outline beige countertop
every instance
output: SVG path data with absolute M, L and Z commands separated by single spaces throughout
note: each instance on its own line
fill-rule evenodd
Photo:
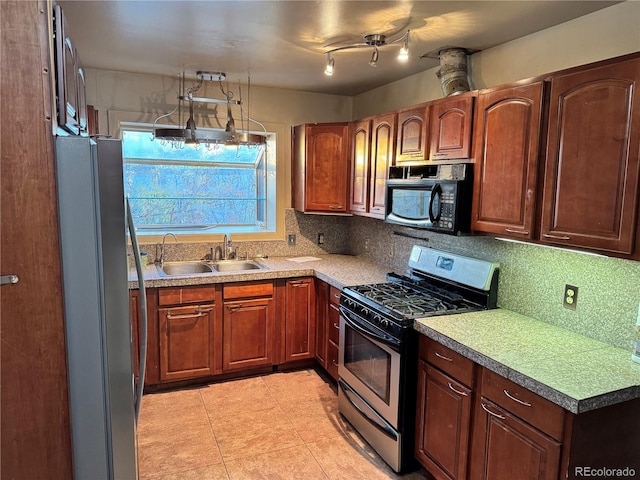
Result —
M 631 351 L 615 347 L 556 326 L 505 309 L 496 309 L 453 315 L 439 316 L 416 320 L 415 329 L 485 367 L 534 392 L 574 413 L 579 413 L 640 397 L 640 365 L 631 361 Z
M 164 277 L 160 275 L 155 265 L 148 265 L 144 270 L 145 283 L 147 287 L 158 287 L 194 285 L 298 277 L 305 276 L 314 276 L 338 288 L 353 285 L 382 282 L 386 281 L 387 270 L 362 257 L 343 255 L 321 255 L 312 257 L 280 257 L 260 258 L 255 261 L 266 267 L 265 269 L 223 273 L 217 272 L 199 275 Z M 131 288 L 138 288 L 137 277 L 135 269 L 130 269 L 129 276 Z M 303 261 L 311 258 L 318 259 L 310 261 Z
M 640 365 L 630 361 L 630 350 L 620 349 L 544 322 L 503 309 L 431 317 L 415 321 L 415 329 L 476 362 L 574 413 L 578 413 L 631 399 L 640 397 Z M 163 287 L 314 276 L 340 289 L 346 286 L 384 282 L 389 271 L 365 258 L 345 255 L 321 255 L 308 262 L 309 257 L 289 258 L 281 256 L 257 260 L 265 269 L 227 273 L 214 273 L 190 276 L 162 277 L 154 264 L 144 268 L 146 287 Z M 131 268 L 129 278 L 131 288 L 138 288 L 136 271 Z

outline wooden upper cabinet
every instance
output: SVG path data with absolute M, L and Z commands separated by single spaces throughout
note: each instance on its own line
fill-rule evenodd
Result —
M 375 117 L 372 121 L 371 132 L 371 154 L 369 182 L 369 200 L 368 211 L 370 216 L 384 219 L 386 212 L 385 204 L 386 194 L 386 183 L 388 168 L 392 163 L 394 158 L 396 133 L 396 115 L 395 112 Z
M 472 218 L 472 230 L 497 234 L 523 239 L 533 239 L 535 232 L 535 204 L 538 175 L 537 175 L 542 115 L 543 82 L 479 91 L 477 103 L 474 131 L 474 154 L 476 161 Z
M 368 185 L 370 154 L 371 119 L 352 123 L 352 149 L 353 151 L 351 165 L 351 188 L 350 203 L 349 207 L 351 212 L 366 212 L 368 204 Z
M 549 124 L 547 140 L 540 241 L 544 242 L 627 254 L 633 251 L 638 192 L 640 120 L 640 59 L 637 55 L 630 58 L 577 69 L 551 76 L 550 82 Z
M 333 123 L 329 124 L 307 124 L 293 127 L 292 168 L 292 205 L 298 211 L 310 213 L 332 213 L 343 214 L 348 213 L 350 148 L 349 123 Z
M 431 103 L 430 135 L 429 133 L 430 142 L 429 157 L 430 161 L 436 161 L 456 159 L 469 159 L 471 155 L 471 143 L 473 111 L 475 91 L 451 97 Z
M 429 104 L 422 104 L 420 105 L 397 111 L 397 138 L 395 164 L 400 165 L 416 163 L 423 163 L 428 157 L 428 145 L 429 117 Z

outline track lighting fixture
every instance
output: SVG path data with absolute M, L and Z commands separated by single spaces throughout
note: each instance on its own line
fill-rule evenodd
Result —
M 387 41 L 386 35 L 382 34 L 369 34 L 364 36 L 364 43 L 353 44 L 339 47 L 329 50 L 325 53 L 327 57 L 324 73 L 329 76 L 332 76 L 334 72 L 335 60 L 332 56 L 335 52 L 344 50 L 362 48 L 373 48 L 373 50 L 369 65 L 373 67 L 377 66 L 379 55 L 379 48 L 380 48 L 403 42 L 398 54 L 398 60 L 403 61 L 407 61 L 409 57 L 409 37 L 410 29 L 404 35 L 391 41 Z

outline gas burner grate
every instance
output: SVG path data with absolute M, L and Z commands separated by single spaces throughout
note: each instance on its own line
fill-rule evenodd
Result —
M 452 310 L 456 310 L 460 307 L 450 299 L 444 298 L 440 295 L 432 294 L 427 291 L 417 289 L 407 285 L 390 282 L 391 283 L 373 284 L 356 286 L 349 288 L 368 300 L 383 306 L 403 316 L 410 317 L 417 317 L 440 313 Z

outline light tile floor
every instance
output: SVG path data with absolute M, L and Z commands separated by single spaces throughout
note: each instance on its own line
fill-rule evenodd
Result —
M 343 479 L 354 480 L 397 479 L 414 480 L 427 478 L 423 471 L 397 476 L 340 415 L 335 392 L 313 369 L 242 379 L 195 388 L 143 396 L 138 434 L 140 480 L 238 480 L 269 479 L 288 480 Z

